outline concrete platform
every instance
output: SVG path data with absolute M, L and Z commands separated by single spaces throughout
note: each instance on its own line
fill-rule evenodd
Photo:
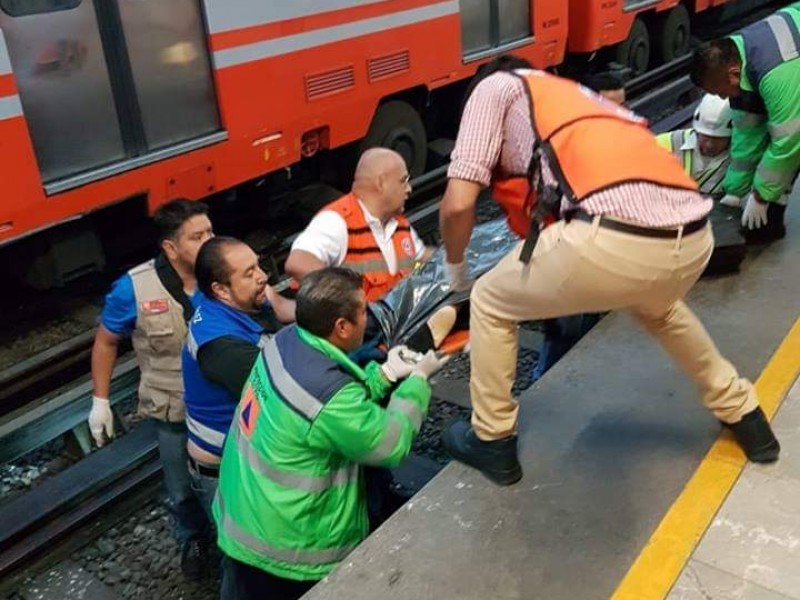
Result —
M 800 600 L 800 471 L 800 380 L 798 378 L 772 423 L 782 443 L 782 458 L 775 466 L 747 465 L 738 481 L 703 537 L 669 595 L 667 600 Z
M 745 464 L 741 453 L 730 440 L 717 443 L 722 428 L 700 404 L 693 387 L 656 344 L 637 329 L 625 313 L 609 315 L 522 398 L 520 449 L 525 478 L 510 489 L 495 487 L 474 470 L 452 462 L 409 503 L 355 551 L 344 564 L 305 596 L 309 599 L 418 599 L 422 598 L 590 600 L 604 598 L 665 598 L 706 527 Z M 800 543 L 797 468 L 791 457 L 800 450 L 792 422 L 779 430 L 784 434 L 784 458 L 772 472 L 748 467 L 730 499 L 731 517 L 722 512 L 672 592 L 690 594 L 695 581 L 718 582 L 719 589 L 735 589 L 740 583 L 773 595 L 673 595 L 677 598 L 795 598 L 800 587 L 797 547 Z M 723 352 L 748 377 L 756 381 L 797 320 L 800 306 L 800 199 L 796 195 L 786 221 L 791 237 L 748 255 L 739 275 L 699 282 L 688 301 L 704 322 Z M 781 348 L 789 364 L 758 388 L 777 405 L 800 369 L 800 350 Z M 694 529 L 684 526 L 669 530 L 661 521 L 681 519 L 671 508 L 688 491 L 695 493 L 687 503 L 707 515 L 691 516 Z M 766 571 L 782 558 L 796 565 L 784 586 L 757 574 L 753 564 Z M 764 528 L 774 554 L 752 554 L 759 540 L 758 527 Z M 744 499 L 755 495 L 778 512 L 769 515 Z M 746 552 L 734 554 L 732 535 Z M 800 348 L 799 328 L 792 337 Z M 776 476 L 784 469 L 793 476 Z

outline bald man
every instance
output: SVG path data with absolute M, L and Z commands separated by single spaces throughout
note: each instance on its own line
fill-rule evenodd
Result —
M 365 293 L 370 303 L 380 299 L 411 271 L 417 262 L 425 260 L 430 254 L 403 214 L 405 203 L 411 191 L 410 176 L 403 158 L 396 152 L 383 148 L 374 148 L 364 152 L 358 163 L 351 192 L 323 208 L 313 219 L 295 241 L 285 266 L 285 271 L 298 282 L 308 273 L 330 266 L 345 266 L 363 275 Z

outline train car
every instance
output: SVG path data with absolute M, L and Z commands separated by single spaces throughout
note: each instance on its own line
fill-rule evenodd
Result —
M 569 16 L 568 53 L 576 55 L 585 55 L 607 49 L 608 57 L 631 69 L 634 76 L 643 73 L 650 64 L 670 61 L 688 52 L 693 23 L 700 17 L 707 14 L 721 15 L 724 8 L 727 15 L 734 15 L 729 9 L 734 3 L 739 11 L 750 10 L 767 2 L 754 0 L 632 0 L 569 0 Z
M 425 169 L 430 111 L 457 114 L 443 90 L 470 77 L 491 56 L 512 49 L 542 69 L 560 64 L 566 51 L 567 3 L 533 0 L 169 0 L 0 0 L 0 178 L 3 198 L 0 207 L 0 244 L 25 244 L 24 237 L 135 199 L 150 212 L 173 197 L 201 198 L 268 174 L 291 169 L 323 150 L 332 150 L 362 139 L 365 146 L 384 145 L 401 151 L 415 176 Z M 60 235 L 32 253 L 49 253 L 49 275 L 40 277 L 39 287 L 60 282 L 102 261 L 101 248 L 91 231 Z

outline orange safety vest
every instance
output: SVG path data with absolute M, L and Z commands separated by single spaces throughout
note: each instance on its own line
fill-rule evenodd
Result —
M 322 210 L 331 210 L 341 215 L 346 222 L 348 233 L 348 248 L 342 265 L 362 274 L 364 291 L 368 302 L 376 301 L 386 295 L 396 284 L 413 270 L 416 262 L 414 244 L 408 219 L 401 215 L 396 217 L 398 225 L 392 238 L 398 270 L 394 275 L 390 274 L 386 261 L 376 241 L 356 196 L 352 193 L 339 198 Z
M 597 101 L 595 94 L 571 81 L 539 71 L 533 71 L 522 76 L 531 104 L 531 119 L 538 149 L 547 158 L 558 183 L 558 192 L 574 203 L 579 203 L 593 193 L 628 182 L 649 182 L 669 187 L 697 191 L 697 184 L 668 153 L 659 147 L 645 120 L 624 108 Z
M 491 189 L 492 196 L 505 213 L 509 229 L 520 237 L 525 237 L 528 232 L 533 214 L 533 209 L 536 202 L 536 195 L 527 176 L 520 176 L 505 178 L 495 175 L 492 180 Z

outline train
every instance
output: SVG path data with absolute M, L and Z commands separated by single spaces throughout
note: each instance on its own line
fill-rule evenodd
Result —
M 0 250 L 14 247 L 14 263 L 37 269 L 31 280 L 39 287 L 58 285 L 104 264 L 103 246 L 88 217 L 114 213 L 113 226 L 124 231 L 132 213 L 146 215 L 173 198 L 201 199 L 267 177 L 300 180 L 347 172 L 346 159 L 356 150 L 381 144 L 400 151 L 414 176 L 425 171 L 430 143 L 453 131 L 461 100 L 458 93 L 480 65 L 500 53 L 513 51 L 543 69 L 556 69 L 571 58 L 605 55 L 640 73 L 651 63 L 669 60 L 687 51 L 694 18 L 737 0 L 217 0 L 0 0 L 0 178 L 3 196 L 0 211 Z

